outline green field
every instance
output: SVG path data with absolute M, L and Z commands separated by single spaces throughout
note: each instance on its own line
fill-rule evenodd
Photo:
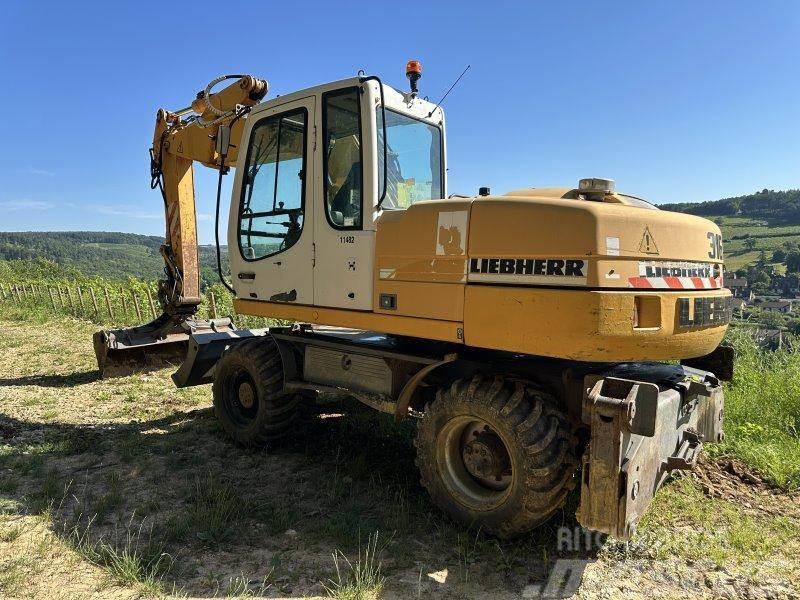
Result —
M 800 224 L 791 224 L 775 223 L 762 219 L 740 216 L 725 216 L 723 217 L 707 217 L 719 224 L 723 233 L 725 256 L 725 264 L 727 269 L 736 270 L 755 263 L 759 259 L 762 249 L 766 254 L 768 263 L 772 264 L 772 252 L 777 249 L 784 249 L 783 244 L 788 241 L 800 245 Z M 746 244 L 746 239 L 754 239 L 756 244 L 753 249 L 747 249 Z M 778 263 L 774 265 L 779 272 L 786 270 L 784 265 Z
M 698 203 L 676 203 L 661 205 L 660 209 L 691 214 L 718 222 L 722 230 L 725 246 L 725 265 L 730 270 L 737 270 L 757 262 L 763 250 L 766 254 L 767 263 L 771 263 L 773 251 L 782 247 L 785 242 L 800 243 L 800 189 L 778 191 L 765 189 L 754 193 L 736 197 Z M 747 248 L 746 241 L 749 237 L 756 245 L 751 249 Z M 777 271 L 783 270 L 783 265 L 775 265 Z

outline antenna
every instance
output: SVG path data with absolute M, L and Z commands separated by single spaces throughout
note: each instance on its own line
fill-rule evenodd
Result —
M 466 73 L 470 68 L 469 63 L 463 71 L 451 86 L 444 95 L 434 107 L 426 117 L 430 118 L 438 107 L 442 104 L 445 99 Z

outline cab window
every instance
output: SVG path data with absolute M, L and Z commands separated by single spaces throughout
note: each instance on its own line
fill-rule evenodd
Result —
M 385 199 L 382 204 L 382 208 L 406 208 L 417 201 L 442 198 L 442 147 L 441 130 L 436 126 L 390 110 L 385 109 L 387 147 L 386 166 L 383 160 L 378 160 L 379 172 L 379 196 L 383 194 L 384 178 L 384 167 L 387 171 L 386 180 L 387 187 Z M 378 107 L 376 112 L 378 145 L 379 150 L 383 147 L 383 111 Z
M 323 94 L 324 164 L 324 176 L 326 213 L 330 224 L 339 229 L 360 229 L 362 225 L 362 207 L 363 185 L 359 91 L 356 87 Z
M 300 237 L 303 226 L 304 208 L 306 132 L 307 112 L 304 108 L 266 118 L 258 122 L 252 130 L 243 181 L 239 215 L 239 243 L 242 256 L 247 260 L 256 260 L 284 251 L 296 243 Z

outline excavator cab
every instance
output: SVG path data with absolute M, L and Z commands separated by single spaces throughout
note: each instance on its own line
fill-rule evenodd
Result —
M 444 115 L 442 109 L 412 94 L 394 90 L 375 77 L 353 77 L 261 102 L 268 87 L 266 82 L 249 76 L 226 76 L 237 80 L 216 95 L 211 89 L 225 78 L 219 78 L 198 94 L 191 106 L 178 111 L 158 110 L 152 152 L 153 187 L 162 189 L 168 230 L 162 251 L 166 266 L 159 299 L 164 314 L 151 323 L 133 328 L 96 332 L 94 344 L 99 366 L 105 375 L 123 374 L 137 367 L 176 362 L 190 350 L 189 340 L 194 333 L 211 332 L 223 336 L 236 335 L 229 318 L 209 322 L 195 317 L 200 298 L 194 203 L 193 166 L 194 161 L 224 173 L 235 167 L 227 236 L 233 289 L 239 298 L 362 311 L 373 309 L 376 223 L 380 212 L 408 207 L 418 200 L 446 198 Z
M 410 205 L 417 200 L 445 198 L 442 111 L 429 102 L 403 94 L 373 80 L 353 78 L 282 96 L 253 108 L 244 127 L 230 207 L 228 237 L 233 285 L 237 297 L 256 301 L 277 302 L 351 310 L 372 310 L 374 297 L 375 240 L 378 216 L 383 212 Z

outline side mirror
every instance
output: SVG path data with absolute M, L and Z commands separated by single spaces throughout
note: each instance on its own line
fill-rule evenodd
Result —
M 227 156 L 230 147 L 231 129 L 229 125 L 223 125 L 218 128 L 215 140 L 215 149 L 217 154 L 223 157 Z

